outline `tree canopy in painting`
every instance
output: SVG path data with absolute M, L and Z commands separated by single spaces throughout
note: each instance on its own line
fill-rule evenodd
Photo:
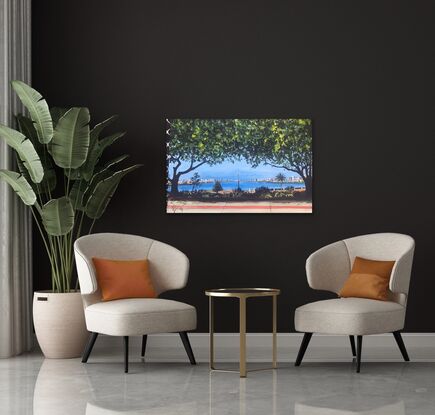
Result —
M 254 167 L 265 164 L 280 168 L 297 173 L 304 181 L 306 192 L 311 195 L 312 189 L 312 143 L 311 120 L 307 119 L 169 119 L 167 132 L 168 136 L 167 148 L 168 176 L 172 194 L 178 193 L 178 185 L 181 177 L 193 171 L 204 164 L 214 165 L 230 160 L 234 161 L 244 159 Z

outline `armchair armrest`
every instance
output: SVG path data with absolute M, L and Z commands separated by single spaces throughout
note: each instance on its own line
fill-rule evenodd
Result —
M 311 288 L 319 290 L 324 290 L 338 293 L 350 273 L 351 267 L 349 256 L 345 243 L 343 241 L 339 241 L 321 248 L 310 255 L 306 262 L 306 270 L 308 283 Z
M 389 287 L 391 291 L 395 293 L 399 293 L 408 294 L 411 274 L 413 259 L 414 249 L 413 245 L 410 250 L 397 260 L 393 268 L 390 280 Z
M 80 251 L 79 247 L 75 243 L 74 249 L 77 272 L 80 284 L 80 290 L 82 294 L 92 294 L 96 292 L 98 288 L 94 267 L 92 262 Z

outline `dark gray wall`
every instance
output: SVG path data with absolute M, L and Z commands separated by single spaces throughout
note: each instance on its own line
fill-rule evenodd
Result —
M 203 292 L 205 288 L 232 286 L 271 286 L 283 289 L 279 302 L 279 330 L 293 330 L 293 309 L 300 305 L 329 295 L 308 289 L 303 265 L 309 253 L 327 243 L 350 236 L 372 232 L 391 231 L 412 234 L 417 244 L 406 331 L 435 331 L 435 320 L 426 310 L 433 300 L 435 281 L 432 265 L 435 203 L 434 196 L 434 127 L 435 67 L 434 56 L 434 1 L 337 1 L 310 0 L 296 1 L 207 1 L 35 0 L 33 4 L 33 85 L 43 93 L 51 105 L 89 107 L 95 123 L 113 113 L 121 114 L 118 126 L 129 134 L 112 149 L 113 154 L 131 153 L 132 161 L 144 163 L 144 167 L 124 180 L 107 212 L 94 230 L 136 233 L 168 242 L 183 250 L 191 259 L 191 273 L 188 287 L 181 292 L 168 294 L 170 298 L 183 299 L 199 307 L 199 331 L 207 331 L 207 301 Z M 314 215 L 165 215 L 165 117 L 293 117 L 298 115 L 314 119 Z M 248 325 L 254 332 L 270 329 L 270 308 L 264 299 L 251 302 Z M 43 260 L 43 247 L 35 236 L 35 287 L 43 288 L 49 285 L 48 265 Z M 218 330 L 236 330 L 236 305 L 222 301 L 218 308 Z

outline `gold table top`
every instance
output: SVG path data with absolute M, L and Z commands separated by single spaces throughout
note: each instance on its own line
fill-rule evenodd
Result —
M 219 297 L 233 297 L 242 298 L 268 296 L 275 296 L 280 294 L 280 290 L 273 288 L 223 288 L 219 289 L 210 289 L 205 291 L 206 296 Z

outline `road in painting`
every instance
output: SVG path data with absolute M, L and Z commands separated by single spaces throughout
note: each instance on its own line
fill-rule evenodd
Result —
M 312 138 L 311 119 L 167 119 L 167 213 L 312 213 Z

